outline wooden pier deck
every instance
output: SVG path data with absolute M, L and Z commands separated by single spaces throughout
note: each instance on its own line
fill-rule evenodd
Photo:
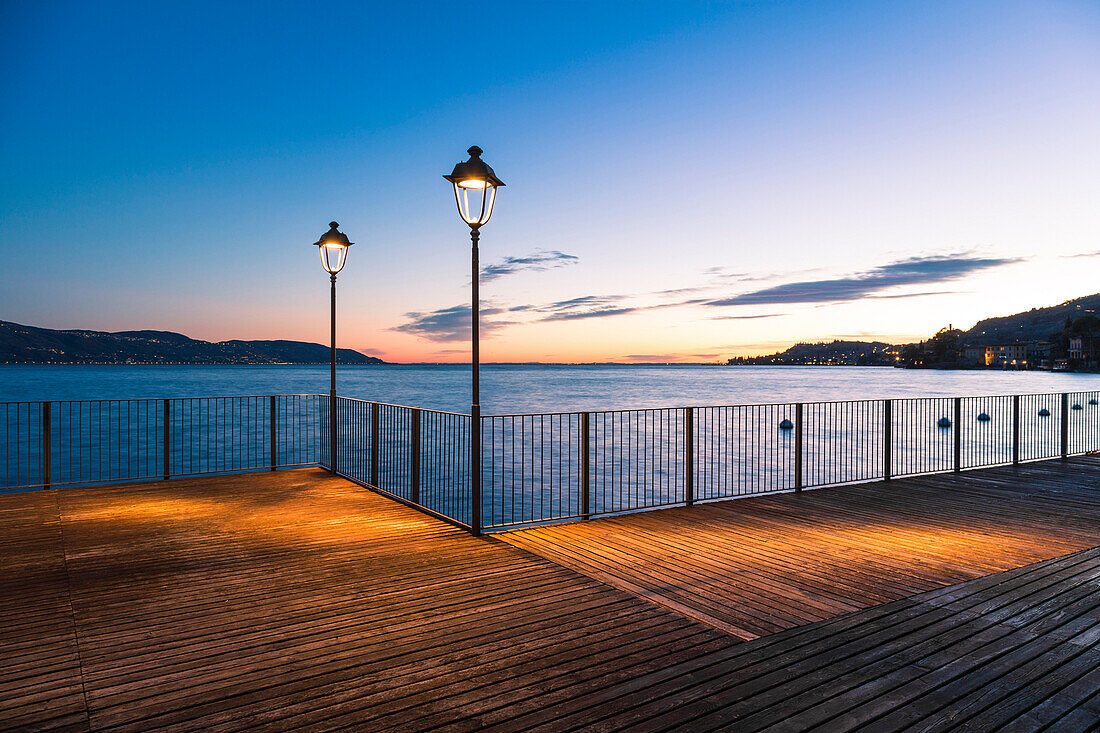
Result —
M 744 638 L 749 639 L 1086 548 L 1100 545 L 1100 459 L 1080 459 L 1068 465 L 1052 461 L 957 474 L 942 474 L 788 494 L 777 494 L 537 528 L 503 534 L 504 541 Z
M 1100 724 L 1100 515 L 1100 459 L 1090 458 L 735 501 L 477 538 L 321 471 L 309 470 L 0 495 L 0 730 L 380 730 L 571 729 L 902 730 L 906 727 L 1035 730 L 1087 730 Z

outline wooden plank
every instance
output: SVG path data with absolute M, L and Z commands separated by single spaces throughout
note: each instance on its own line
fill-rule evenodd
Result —
M 0 591 L 0 729 L 19 730 L 44 730 L 51 729 L 88 730 L 88 715 L 82 685 L 79 651 L 69 594 L 59 508 L 55 491 L 36 491 L 0 495 L 0 567 L 4 576 Z
M 751 498 L 477 538 L 322 471 L 303 470 L 0 496 L 0 563 L 12 572 L 1 577 L 0 729 L 234 730 L 349 727 L 358 730 L 590 729 L 594 730 L 735 727 L 743 730 L 965 725 L 977 730 L 1022 719 L 1069 730 L 1096 709 L 1099 629 L 1100 515 L 1100 461 L 1090 458 Z
M 667 725 L 686 725 L 695 718 L 726 726 L 736 721 L 740 731 L 747 716 L 763 711 L 785 720 L 823 700 L 836 700 L 843 710 L 859 703 L 842 696 L 861 681 L 877 682 L 885 664 L 905 667 L 907 653 L 919 658 L 928 650 L 955 639 L 964 641 L 986 629 L 1000 629 L 1006 616 L 1031 613 L 1034 604 L 1053 595 L 1076 590 L 1079 598 L 1089 598 L 1088 589 L 1081 586 L 1081 576 L 1100 576 L 1100 556 L 1093 555 L 1059 560 L 1054 566 L 1014 576 L 1005 582 L 971 581 L 955 587 L 951 607 L 926 603 L 920 595 L 884 614 L 873 608 L 846 617 L 848 623 L 826 622 L 781 633 L 742 645 L 733 653 L 681 666 L 676 676 L 665 674 L 662 679 L 647 679 L 623 689 L 609 689 L 600 704 L 556 722 L 593 730 L 612 730 L 624 725 L 638 730 L 658 730 Z M 809 641 L 790 648 L 788 639 Z M 866 616 L 870 623 L 857 623 Z
M 1058 470 L 1047 463 L 816 490 L 798 495 L 768 496 L 607 518 L 581 524 L 561 524 L 505 533 L 502 540 L 746 639 L 1098 545 L 1100 541 L 1100 503 L 1095 501 L 1100 478 L 1100 461 L 1085 458 L 1073 461 L 1073 470 Z

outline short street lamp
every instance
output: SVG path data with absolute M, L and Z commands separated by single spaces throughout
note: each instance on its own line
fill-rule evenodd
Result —
M 460 215 L 471 230 L 472 324 L 472 390 L 470 456 L 471 506 L 470 526 L 473 534 L 481 534 L 481 493 L 479 363 L 479 255 L 478 248 L 480 227 L 489 222 L 495 201 L 496 189 L 505 185 L 495 174 L 492 168 L 479 158 L 483 152 L 477 145 L 468 148 L 469 160 L 457 164 L 450 175 L 442 176 L 453 184 L 456 201 Z
M 330 274 L 331 292 L 331 319 L 330 372 L 330 471 L 336 473 L 337 438 L 336 419 L 336 285 L 337 273 L 341 271 L 346 261 L 348 249 L 352 244 L 346 235 L 338 231 L 339 224 L 333 220 L 330 224 L 330 229 L 313 244 L 318 247 L 323 269 Z

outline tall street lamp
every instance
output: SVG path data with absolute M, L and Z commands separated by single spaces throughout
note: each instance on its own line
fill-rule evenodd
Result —
M 330 471 L 336 473 L 337 438 L 336 415 L 336 286 L 337 274 L 344 266 L 349 248 L 352 244 L 346 235 L 338 231 L 339 224 L 334 221 L 329 224 L 330 229 L 313 244 L 318 247 L 323 269 L 330 274 L 331 292 L 331 312 L 330 317 L 331 327 L 330 362 Z
M 472 322 L 472 390 L 470 456 L 471 506 L 471 530 L 475 535 L 481 533 L 481 491 L 479 365 L 479 279 L 480 275 L 478 247 L 481 227 L 490 220 L 495 200 L 496 188 L 505 185 L 495 174 L 492 168 L 479 158 L 483 152 L 477 145 L 467 149 L 470 157 L 467 161 L 458 163 L 450 175 L 442 176 L 452 183 L 460 216 L 471 229 Z

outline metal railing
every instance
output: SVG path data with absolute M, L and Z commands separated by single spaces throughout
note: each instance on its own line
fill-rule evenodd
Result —
M 482 512 L 487 530 L 761 494 L 1018 463 L 1100 451 L 1100 391 L 1006 396 L 843 401 L 570 413 L 486 416 L 482 420 L 483 464 Z
M 480 419 L 481 484 L 470 481 L 471 419 L 469 415 L 337 397 L 336 473 L 475 532 L 743 496 L 1056 458 L 1100 450 L 1100 391 L 984 397 L 921 398 L 484 416 Z M 330 398 L 324 394 L 238 397 L 0 403 L 0 489 L 24 489 L 306 466 L 330 468 Z
M 470 524 L 471 507 L 469 469 L 470 415 L 337 397 L 337 473 L 345 477 L 467 528 Z M 320 464 L 330 469 L 327 459 Z
M 24 489 L 201 475 L 318 464 L 323 427 L 316 419 L 323 397 L 317 395 L 227 397 L 0 403 L 0 489 Z

